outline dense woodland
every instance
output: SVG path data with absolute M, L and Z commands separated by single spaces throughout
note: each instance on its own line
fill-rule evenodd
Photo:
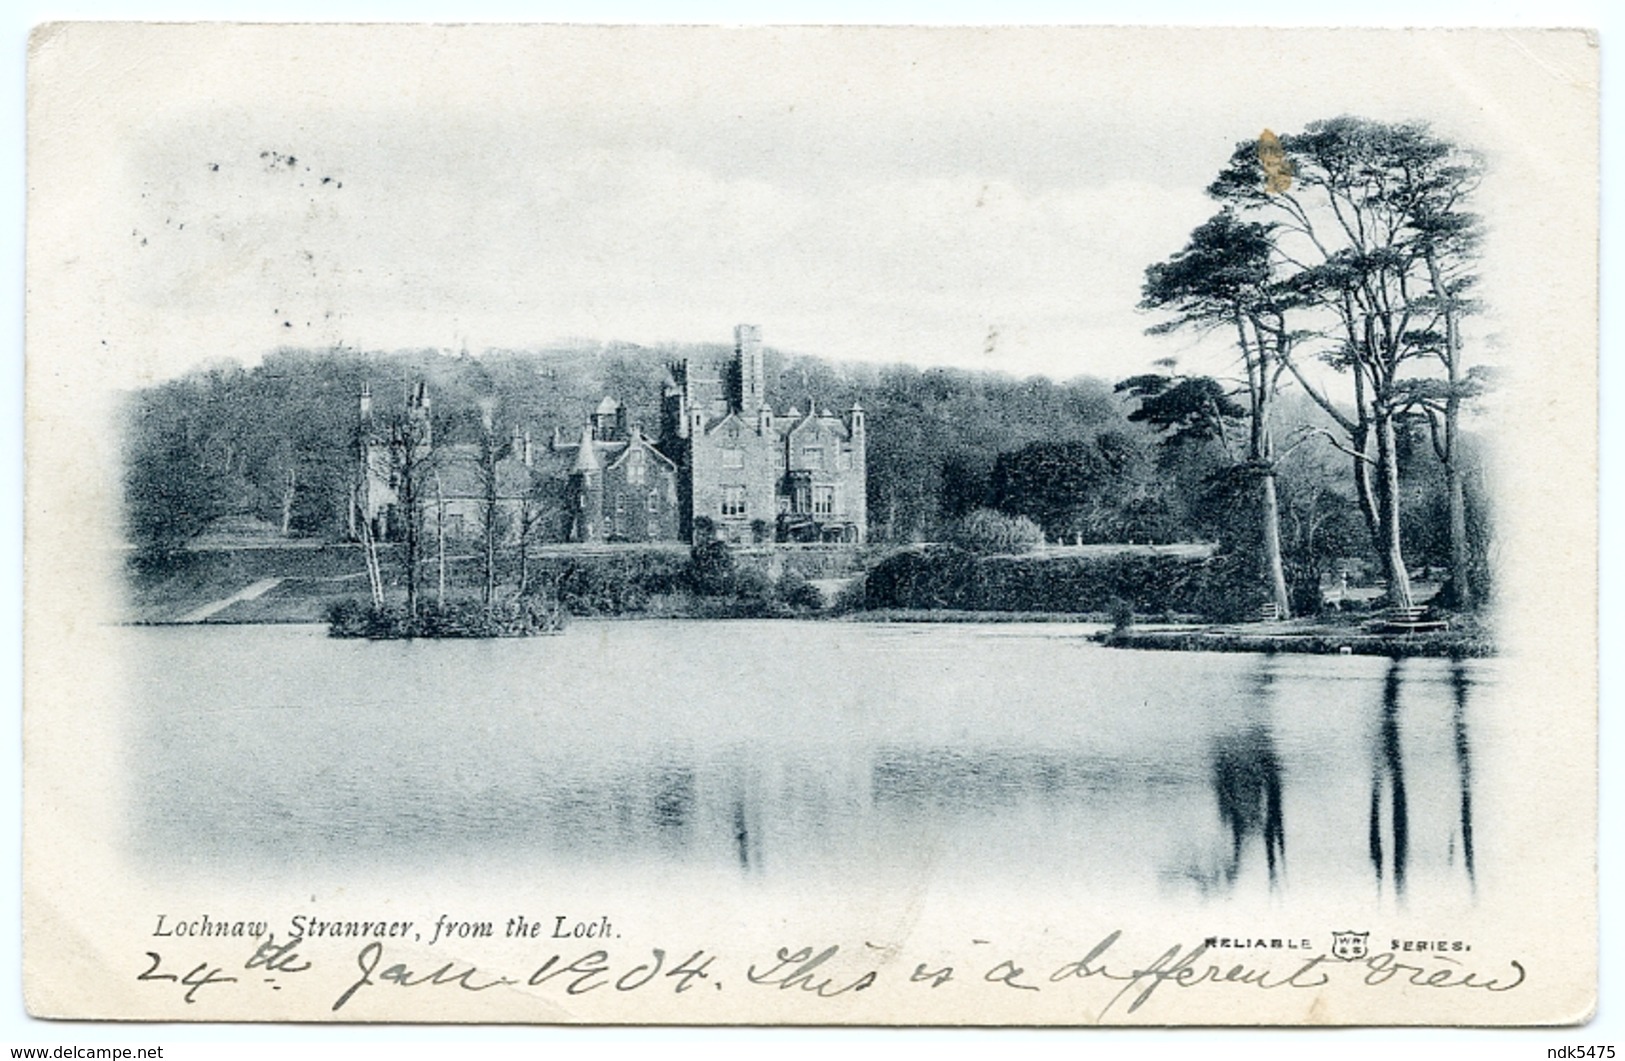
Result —
M 232 365 L 212 368 L 130 395 L 129 534 L 143 550 L 177 548 L 222 514 L 251 513 L 293 535 L 336 537 L 345 533 L 345 500 L 355 476 L 357 401 L 363 383 L 369 383 L 381 418 L 400 407 L 409 384 L 424 379 L 435 406 L 437 439 L 477 443 L 483 408 L 495 406 L 497 420 L 529 430 L 540 449 L 558 427 L 572 438 L 604 394 L 626 402 L 630 420 L 652 435 L 658 431 L 660 393 L 672 358 L 724 356 L 723 347 L 645 348 L 624 345 L 456 356 L 433 352 L 277 351 L 251 370 Z M 769 397 L 779 410 L 819 405 L 843 411 L 861 399 L 869 413 L 869 496 L 872 537 L 883 542 L 910 542 L 934 539 L 945 522 L 992 502 L 999 483 L 1013 493 L 1020 466 L 995 474 L 1029 443 L 1061 447 L 1085 463 L 1092 479 L 1084 503 L 1098 508 L 1106 493 L 1122 492 L 1124 475 L 1145 475 L 1154 437 L 1124 419 L 1127 406 L 1107 382 L 1085 379 L 1062 383 L 954 370 L 842 364 L 769 351 Z M 1110 540 L 1127 531 L 1098 515 L 1077 524 L 1086 541 Z M 1056 533 L 1071 536 L 1073 514 L 1052 513 Z M 1096 452 L 1114 454 L 1113 464 L 1094 467 Z M 1063 455 L 1039 450 L 1033 460 L 1053 460 Z
M 1479 221 L 1467 208 L 1482 168 L 1478 158 L 1414 125 L 1383 125 L 1345 118 L 1240 145 L 1209 189 L 1220 209 L 1166 260 L 1147 267 L 1142 305 L 1151 334 L 1183 330 L 1217 335 L 1234 350 L 1206 374 L 1179 373 L 1171 362 L 1126 380 L 1027 378 L 952 369 L 844 364 L 769 350 L 768 395 L 777 409 L 865 405 L 869 418 L 868 478 L 869 534 L 876 543 L 948 542 L 963 519 L 987 510 L 1031 521 L 1051 543 L 1215 541 L 1242 581 L 1284 615 L 1319 610 L 1323 581 L 1338 561 L 1363 561 L 1381 577 L 1395 606 L 1412 604 L 1410 575 L 1421 567 L 1447 570 L 1445 604 L 1466 607 L 1489 594 L 1490 523 L 1482 467 L 1467 424 L 1489 374 L 1468 368 L 1462 320 L 1472 313 Z M 526 429 L 543 450 L 556 427 L 573 434 L 604 394 L 626 402 L 632 422 L 657 434 L 661 389 L 672 359 L 726 355 L 720 346 L 583 345 L 469 354 L 281 349 L 253 368 L 222 364 L 128 396 L 127 535 L 142 557 L 173 555 L 222 515 L 253 515 L 289 538 L 343 539 L 357 466 L 358 395 L 368 383 L 381 416 L 401 408 L 409 388 L 424 381 L 434 401 L 436 439 L 476 443 Z M 542 511 L 559 484 L 542 474 L 536 487 Z
M 129 395 L 128 533 L 139 552 L 153 558 L 182 548 L 221 516 L 250 515 L 295 538 L 344 539 L 349 526 L 345 508 L 357 473 L 355 440 L 361 384 L 369 381 L 380 413 L 402 405 L 409 381 L 429 381 L 440 439 L 473 442 L 480 438 L 482 402 L 545 445 L 556 425 L 570 433 L 606 392 L 625 396 L 632 419 L 654 430 L 666 362 L 675 355 L 720 355 L 721 349 L 616 348 L 453 356 L 431 352 L 278 351 L 253 368 L 217 366 Z M 869 496 L 872 540 L 898 544 L 947 539 L 955 522 L 984 507 L 1032 519 L 1051 541 L 1071 543 L 1221 541 L 1245 551 L 1256 536 L 1246 481 L 1236 481 L 1223 448 L 1215 438 L 1164 432 L 1138 416 L 1141 400 L 1109 382 L 1083 377 L 1062 383 L 948 369 L 835 364 L 811 357 L 774 355 L 777 407 L 817 403 L 841 409 L 860 399 L 869 412 Z M 1282 462 L 1283 533 L 1292 571 L 1306 601 L 1337 559 L 1369 555 L 1354 499 L 1340 481 L 1341 461 L 1330 447 L 1312 438 Z M 1407 539 L 1418 563 L 1444 564 L 1443 483 L 1419 422 L 1401 435 L 1406 488 L 1417 501 L 1407 509 Z M 1302 398 L 1286 396 L 1287 418 L 1314 422 L 1319 411 Z

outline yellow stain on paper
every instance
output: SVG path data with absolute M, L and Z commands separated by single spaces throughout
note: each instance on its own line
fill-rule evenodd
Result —
M 1258 141 L 1257 156 L 1265 174 L 1265 183 L 1266 191 L 1271 194 L 1279 194 L 1289 190 L 1293 179 L 1293 168 L 1287 157 L 1279 139 L 1272 131 L 1266 128 L 1261 134 Z

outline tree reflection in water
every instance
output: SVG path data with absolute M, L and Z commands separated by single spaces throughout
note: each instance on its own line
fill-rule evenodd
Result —
M 1470 887 L 1476 892 L 1471 790 L 1471 761 L 1466 719 L 1466 710 L 1471 682 L 1467 668 L 1463 661 L 1455 660 L 1451 669 L 1451 683 L 1453 695 L 1452 720 L 1455 753 L 1459 776 L 1460 792 L 1460 838 L 1464 864 Z
M 1212 750 L 1212 776 L 1219 814 L 1230 833 L 1231 853 L 1223 874 L 1227 884 L 1233 884 L 1240 870 L 1245 843 L 1256 833 L 1262 838 L 1270 888 L 1276 888 L 1285 869 L 1285 849 L 1280 763 L 1271 729 L 1263 721 L 1256 721 L 1242 729 L 1224 732 L 1215 739 Z M 1267 712 L 1271 702 L 1275 660 L 1265 656 L 1254 678 L 1254 705 Z
M 976 881 L 1053 879 L 1106 896 L 1160 881 L 1170 889 L 1249 894 L 1352 886 L 1423 903 L 1435 884 L 1460 897 L 1496 859 L 1474 817 L 1501 777 L 1470 760 L 1473 742 L 1498 670 L 1485 661 L 1130 652 L 1093 645 L 1054 628 L 897 631 L 829 622 L 793 628 L 799 652 L 820 645 L 819 669 L 798 663 L 795 674 L 840 674 L 853 699 L 835 704 L 815 682 L 808 698 L 759 703 L 749 683 L 703 704 L 661 691 L 633 706 L 610 661 L 656 644 L 676 690 L 713 679 L 717 627 L 674 623 L 635 630 L 611 623 L 571 650 L 603 649 L 595 666 L 557 669 L 563 688 L 538 691 L 530 676 L 560 644 L 387 646 L 334 642 L 317 633 L 267 628 L 125 629 L 140 681 L 128 790 L 133 848 L 153 866 L 207 865 L 259 874 L 270 860 L 303 866 L 438 866 L 487 859 L 557 874 L 598 866 L 739 871 L 762 883 L 928 873 Z M 774 660 L 785 624 L 728 627 L 751 648 L 746 660 Z M 269 681 L 223 685 L 204 678 L 265 665 L 280 660 Z M 366 694 L 336 705 L 321 699 L 358 667 Z M 1285 811 L 1294 821 L 1293 871 L 1286 873 Z
M 1369 819 L 1369 855 L 1380 891 L 1386 875 L 1391 880 L 1396 897 L 1404 899 L 1409 848 L 1409 816 L 1401 755 L 1398 717 L 1403 661 L 1397 658 L 1390 661 L 1384 684 L 1380 719 L 1373 763 Z M 1382 813 L 1385 795 L 1389 811 L 1388 844 L 1384 844 L 1384 819 Z

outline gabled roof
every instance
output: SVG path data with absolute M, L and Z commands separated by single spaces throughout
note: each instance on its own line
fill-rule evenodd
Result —
M 573 443 L 561 443 L 556 438 L 548 449 L 560 460 L 569 461 L 569 474 L 584 474 L 596 472 L 617 465 L 634 444 L 629 440 L 615 441 L 593 440 L 591 426 L 582 429 L 581 439 Z M 663 461 L 675 467 L 675 462 L 655 448 L 641 432 L 637 431 L 635 436 L 642 446 L 653 452 Z
M 678 464 L 660 450 L 638 429 L 634 429 L 631 440 L 626 444 L 624 451 L 617 456 L 607 467 L 612 468 L 620 467 L 636 447 L 646 451 L 675 470 Z
M 742 428 L 750 427 L 737 412 L 730 410 L 723 415 L 715 418 L 706 424 L 704 430 L 706 434 L 710 434 L 719 429 L 731 419 L 737 421 Z
M 826 410 L 822 414 L 810 411 L 793 422 L 787 422 L 781 429 L 787 437 L 800 433 L 811 426 L 822 432 L 827 430 L 838 438 L 843 439 L 850 438 L 850 430 L 843 419 Z
M 572 472 L 577 473 L 590 472 L 599 470 L 601 466 L 598 458 L 596 445 L 592 437 L 592 429 L 588 427 L 583 429 L 581 440 L 577 445 L 577 454 L 575 462 L 572 468 Z

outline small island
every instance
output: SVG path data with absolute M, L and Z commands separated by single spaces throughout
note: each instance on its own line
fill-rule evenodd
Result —
M 556 600 L 528 597 L 484 603 L 478 600 L 461 600 L 423 605 L 415 615 L 402 606 L 375 606 L 370 603 L 346 598 L 334 601 L 326 613 L 330 636 L 340 638 L 392 639 L 481 638 L 524 637 L 563 632 L 568 615 Z

